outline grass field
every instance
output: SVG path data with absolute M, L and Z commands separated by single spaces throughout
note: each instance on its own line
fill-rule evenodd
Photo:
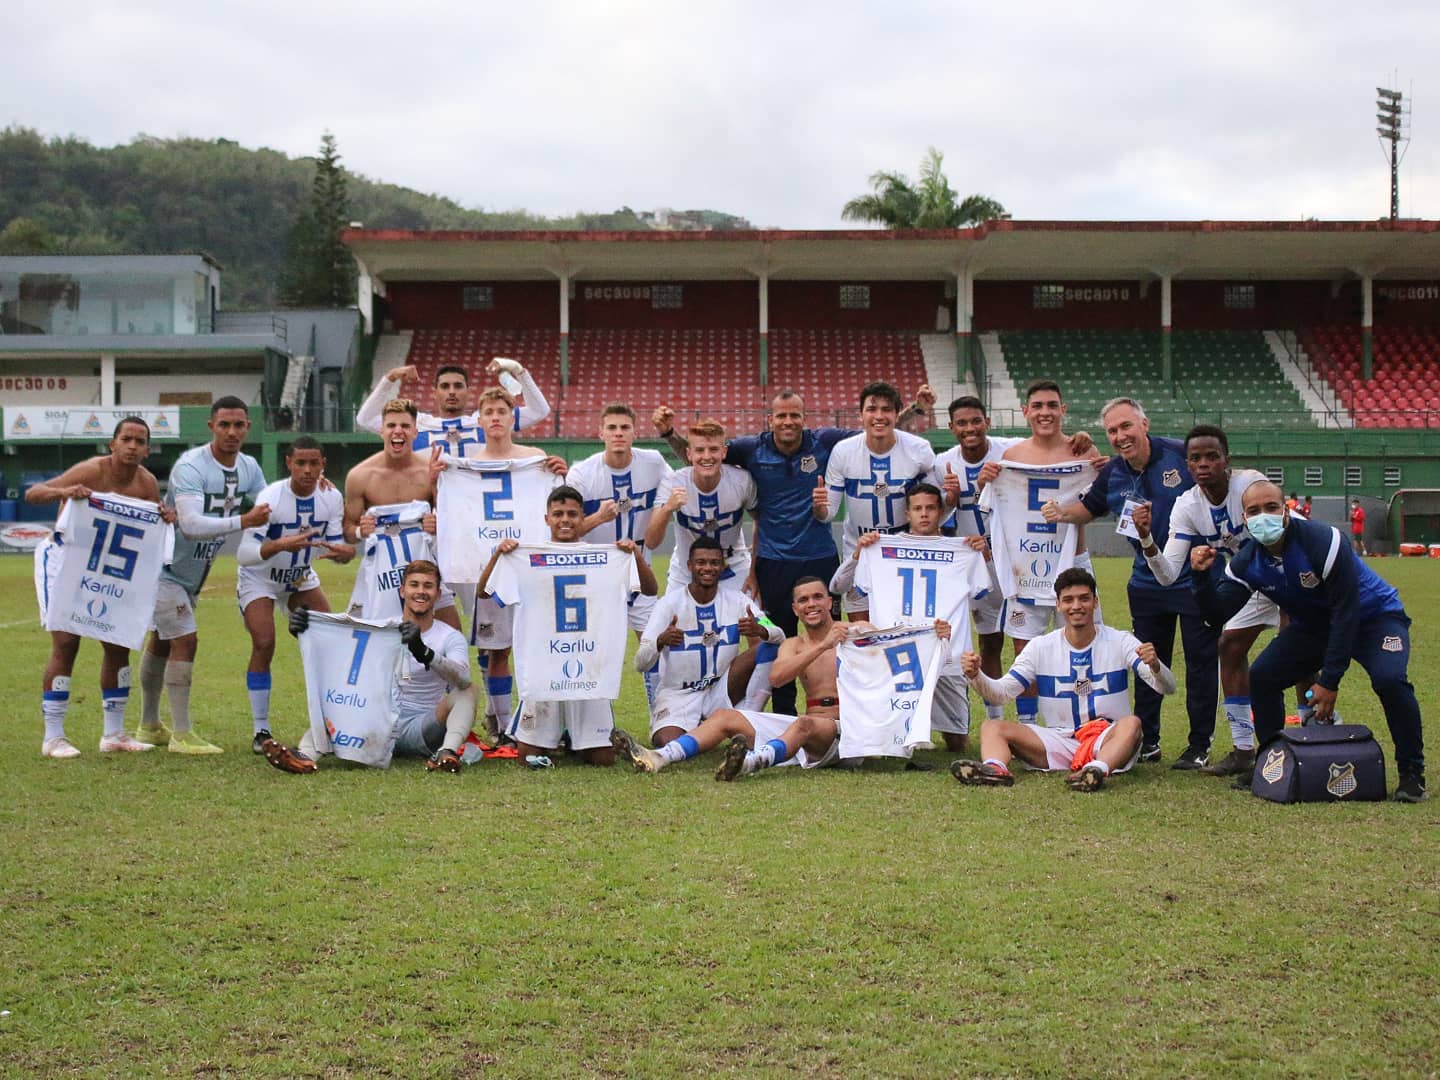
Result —
M 538 773 L 495 762 L 448 777 L 403 760 L 386 773 L 329 763 L 313 778 L 283 776 L 252 755 L 243 674 L 249 647 L 233 605 L 233 560 L 221 561 L 203 598 L 194 703 L 197 730 L 227 747 L 221 758 L 99 754 L 98 648 L 87 642 L 77 668 L 68 730 L 85 755 L 72 763 L 40 758 L 39 687 L 49 639 L 35 626 L 29 560 L 0 561 L 4 637 L 0 897 L 0 1068 L 4 1075 L 464 1076 L 745 1074 L 838 1076 L 1047 1075 L 1435 1076 L 1440 1069 L 1440 803 L 1277 807 L 1167 765 L 1184 743 L 1183 707 L 1166 704 L 1165 766 L 1142 766 L 1097 796 L 1072 795 L 1057 777 L 1025 777 L 1011 790 L 961 789 L 945 772 L 907 773 L 888 761 L 853 772 L 781 770 L 733 785 L 714 784 L 710 758 L 651 777 L 568 765 Z M 1372 565 L 1397 583 L 1416 621 L 1412 664 L 1433 756 L 1440 745 L 1439 563 L 1385 559 Z M 304 724 L 297 651 L 283 634 L 276 662 L 275 731 L 294 740 Z M 1392 756 L 1377 705 L 1356 668 L 1339 698 L 1346 720 L 1371 724 Z M 1123 609 L 1125 565 L 1104 559 L 1099 575 L 1112 622 Z M 617 713 L 626 727 L 644 733 L 643 691 L 632 673 Z M 325 582 L 333 598 L 348 596 L 350 573 L 338 567 Z

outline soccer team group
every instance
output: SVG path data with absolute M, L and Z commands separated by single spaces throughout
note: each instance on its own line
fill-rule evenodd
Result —
M 1392 735 L 1401 801 L 1425 798 L 1421 713 L 1408 674 L 1410 621 L 1395 590 L 1371 570 L 1337 529 L 1298 514 L 1260 473 L 1231 466 L 1225 431 L 1199 424 L 1183 440 L 1152 435 L 1141 402 L 1117 396 L 1099 417 L 1113 455 L 1100 454 L 1087 432 L 1068 432 L 1061 387 L 1039 380 L 1024 392 L 1028 438 L 993 437 L 983 403 L 961 396 L 947 410 L 956 445 L 940 454 L 908 428 L 936 404 L 927 386 L 907 410 L 894 386 L 877 380 L 859 390 L 859 429 L 807 428 L 802 397 L 784 390 L 771 399 L 768 432 L 731 439 L 713 419 L 677 427 L 663 404 L 649 418 L 687 466 L 674 470 L 659 451 L 635 447 L 637 416 L 629 404 L 607 405 L 599 419 L 603 451 L 572 465 L 514 438 L 550 412 L 540 388 L 517 362 L 497 358 L 476 401 L 461 367 L 439 369 L 432 415 L 396 392 L 417 373 L 406 366 L 382 376 L 356 418 L 384 444 L 335 485 L 326 477 L 323 446 L 303 434 L 289 444 L 285 476 L 270 485 L 243 446 L 251 422 L 244 402 L 225 396 L 211 406 L 211 441 L 180 456 L 165 496 L 145 466 L 150 431 L 139 417 L 120 421 L 110 450 L 27 492 L 30 503 L 103 503 L 105 495 L 155 506 L 174 547 L 160 528 L 128 530 L 139 551 L 110 547 L 103 573 L 127 574 L 149 553 L 163 560 L 140 666 L 141 720 L 127 731 L 130 649 L 102 637 L 103 752 L 221 753 L 192 729 L 190 702 L 199 590 L 227 537 L 239 534 L 237 599 L 252 645 L 246 678 L 257 752 L 286 773 L 310 773 L 338 745 L 316 716 L 293 748 L 272 735 L 269 704 L 278 605 L 297 638 L 348 619 L 399 627 L 395 717 L 385 753 L 421 757 L 429 770 L 453 771 L 487 753 L 543 768 L 563 749 L 599 766 L 623 757 L 645 773 L 721 748 L 716 778 L 729 781 L 775 766 L 823 767 L 930 745 L 933 731 L 958 758 L 950 771 L 964 785 L 1012 785 L 1015 767 L 1063 772 L 1070 788 L 1092 792 L 1139 762 L 1159 762 L 1161 697 L 1179 690 L 1171 666 L 1177 628 L 1184 651 L 1188 745 L 1171 766 L 1249 781 L 1259 745 L 1283 730 L 1291 687 L 1305 723 L 1333 723 L 1340 684 L 1353 662 L 1366 672 Z M 585 662 L 616 686 L 625 643 L 594 633 L 585 616 L 610 604 L 635 633 L 649 711 L 648 747 L 614 721 L 612 696 L 517 697 L 513 672 L 555 667 L 554 687 L 584 667 L 556 635 L 590 633 Z M 105 534 L 77 543 L 62 512 L 54 535 L 36 551 L 36 591 L 53 646 L 44 679 L 42 754 L 61 759 L 80 755 L 64 728 L 80 635 L 55 628 L 51 606 L 81 602 L 55 591 L 67 559 L 101 559 Z M 1124 618 L 1104 622 L 1084 530 L 1107 516 L 1135 550 Z M 617 592 L 589 592 L 586 574 L 551 575 L 539 590 L 524 579 L 603 546 L 621 571 Z M 338 620 L 316 566 L 361 559 L 351 600 Z M 663 597 L 646 554 L 675 538 Z M 1231 750 L 1211 761 L 1216 714 L 1224 707 Z M 970 690 L 986 710 L 972 751 Z M 1261 631 L 1282 629 L 1252 661 Z M 839 550 L 830 524 L 844 511 Z M 1001 665 L 1007 635 L 1015 660 Z

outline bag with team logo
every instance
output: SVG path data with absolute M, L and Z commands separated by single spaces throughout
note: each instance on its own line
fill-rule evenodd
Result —
M 1355 801 L 1378 801 L 1386 798 L 1384 753 L 1369 728 L 1363 725 L 1340 724 L 1287 728 L 1258 751 L 1251 789 L 1255 796 L 1279 803 Z

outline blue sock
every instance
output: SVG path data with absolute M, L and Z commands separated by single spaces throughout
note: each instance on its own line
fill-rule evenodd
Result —
M 246 672 L 247 693 L 252 714 L 253 733 L 257 733 L 263 730 L 268 730 L 268 720 L 272 680 L 270 672 Z
M 119 687 L 114 689 L 102 689 L 103 728 L 102 733 L 106 738 L 123 734 L 126 709 L 128 704 L 129 687 Z
M 1251 711 L 1251 702 L 1249 696 L 1226 696 L 1224 700 L 1225 714 L 1230 727 L 1233 747 L 1238 750 L 1252 750 L 1255 746 L 1254 726 Z
M 679 755 L 677 760 L 684 760 L 696 756 L 700 751 L 698 743 L 692 735 L 684 734 L 668 743 L 666 749 L 674 747 L 674 753 Z
M 513 710 L 512 704 L 513 682 L 513 676 L 486 676 L 486 687 L 493 713 L 498 718 L 511 717 Z
M 70 681 L 68 677 L 56 677 L 51 683 L 58 688 L 63 681 L 64 687 L 42 692 L 42 714 L 44 722 L 44 739 L 61 738 L 65 735 L 64 725 L 69 703 L 69 685 Z
M 789 750 L 785 742 L 780 739 L 771 739 L 755 750 L 756 759 L 755 768 L 762 768 L 769 767 L 784 761 L 789 757 Z
M 1034 724 L 1038 717 L 1038 697 L 1020 697 L 1015 700 L 1018 719 L 1022 722 Z

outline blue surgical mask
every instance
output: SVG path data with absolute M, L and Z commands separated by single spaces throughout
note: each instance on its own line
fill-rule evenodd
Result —
M 1245 524 L 1248 532 L 1257 542 L 1263 545 L 1270 545 L 1279 541 L 1284 532 L 1285 520 L 1282 514 L 1266 514 L 1262 513 L 1246 518 Z

